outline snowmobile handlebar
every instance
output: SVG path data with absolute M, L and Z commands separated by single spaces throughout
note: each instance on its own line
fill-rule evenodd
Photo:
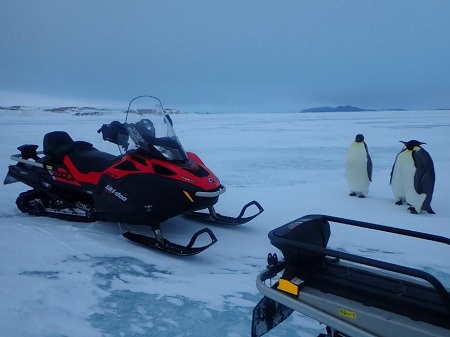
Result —
M 118 121 L 114 121 L 109 124 L 103 124 L 101 128 L 97 130 L 97 133 L 102 133 L 102 139 L 121 146 L 126 150 L 128 147 L 128 140 L 129 138 L 128 133 L 124 125 Z

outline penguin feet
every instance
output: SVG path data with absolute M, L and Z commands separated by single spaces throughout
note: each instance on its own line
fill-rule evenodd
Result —
M 395 202 L 395 205 L 403 205 L 403 201 L 401 200 L 399 200 Z
M 412 207 L 408 207 L 408 211 L 412 214 L 418 214 L 418 213 L 415 208 L 411 206 Z
M 349 193 L 349 196 L 357 196 L 359 198 L 365 198 L 365 194 L 364 196 L 361 192 L 353 192 L 353 191 Z
M 430 214 L 436 214 L 432 209 L 430 206 L 429 208 L 425 209 L 424 210 L 428 212 Z

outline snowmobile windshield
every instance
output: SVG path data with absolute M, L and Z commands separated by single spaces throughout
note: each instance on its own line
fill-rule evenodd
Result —
M 162 159 L 170 161 L 187 161 L 187 156 L 175 133 L 171 119 L 164 109 L 161 102 L 158 98 L 151 96 L 140 96 L 133 99 L 130 103 L 127 112 L 126 120 L 124 124 L 130 138 L 135 144 L 137 148 L 141 148 Z

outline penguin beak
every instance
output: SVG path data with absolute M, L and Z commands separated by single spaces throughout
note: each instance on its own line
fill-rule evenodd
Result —
M 426 143 L 415 140 L 411 140 L 407 142 L 403 141 L 399 141 L 404 144 L 404 145 L 407 149 L 412 151 L 414 147 L 422 145 Z
M 403 149 L 401 150 L 407 149 L 408 148 L 407 143 L 409 142 L 403 141 L 398 141 L 403 144 Z

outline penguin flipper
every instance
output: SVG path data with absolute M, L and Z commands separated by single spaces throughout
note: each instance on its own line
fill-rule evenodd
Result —
M 364 146 L 367 158 L 367 173 L 369 181 L 372 182 L 372 178 L 373 166 L 371 157 L 369 153 L 367 144 L 364 141 Z
M 424 210 L 431 214 L 435 214 L 431 207 L 431 202 L 434 190 L 435 180 L 435 175 L 434 164 L 431 157 L 427 151 L 423 148 L 419 148 L 418 150 L 413 151 L 413 157 L 414 163 L 416 170 L 414 177 L 414 187 L 417 193 L 425 193 L 427 196 L 422 205 L 422 210 Z
M 403 152 L 406 150 L 404 149 L 397 154 L 392 167 L 391 170 L 390 176 L 390 180 L 389 184 L 391 185 L 392 183 L 392 179 L 396 163 L 397 163 L 398 156 Z
M 430 195 L 433 193 L 435 181 L 435 176 L 434 165 L 430 155 L 427 151 L 422 148 L 413 151 L 412 155 L 416 169 L 414 177 L 414 187 L 417 193 L 426 193 Z
M 367 170 L 369 181 L 372 182 L 373 165 L 370 154 L 367 151 Z

